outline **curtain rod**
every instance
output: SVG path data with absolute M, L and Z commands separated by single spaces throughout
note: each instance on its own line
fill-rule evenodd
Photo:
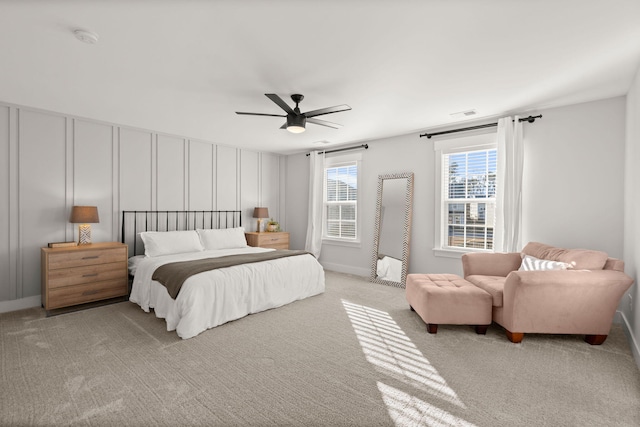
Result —
M 491 124 L 480 125 L 457 129 L 438 132 L 421 134 L 420 137 L 425 137 L 430 138 L 434 136 L 453 133 L 465 131 L 485 128 L 497 126 L 498 123 L 489 123 Z M 528 121 L 526 122 L 533 123 L 538 118 L 542 118 L 542 115 L 532 116 L 531 115 L 525 118 L 519 118 L 519 122 Z
M 343 148 L 339 149 L 323 151 L 318 152 L 318 154 L 326 153 L 330 153 L 343 151 L 357 149 L 361 148 L 368 149 L 368 144 L 362 144 L 358 146 L 356 146 Z M 307 153 L 306 156 L 310 156 L 311 153 Z

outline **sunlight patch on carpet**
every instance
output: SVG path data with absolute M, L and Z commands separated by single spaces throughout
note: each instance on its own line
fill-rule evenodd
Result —
M 476 427 L 475 425 L 455 416 L 448 412 L 400 390 L 380 382 L 377 383 L 378 388 L 382 395 L 383 400 L 393 421 L 396 426 L 411 426 Z
M 376 367 L 378 371 L 441 399 L 466 409 L 464 404 L 453 390 L 396 323 L 388 313 L 373 308 L 355 304 L 342 300 L 343 304 L 367 360 Z

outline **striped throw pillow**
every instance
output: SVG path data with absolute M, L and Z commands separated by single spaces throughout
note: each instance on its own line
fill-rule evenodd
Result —
M 522 263 L 518 271 L 535 271 L 558 270 L 563 270 L 572 269 L 573 267 L 571 264 L 557 261 L 553 261 L 549 260 L 539 259 L 532 256 L 523 254 L 522 259 Z

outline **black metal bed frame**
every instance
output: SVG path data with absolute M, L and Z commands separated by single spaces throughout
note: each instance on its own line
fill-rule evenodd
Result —
M 122 211 L 122 221 L 121 242 L 130 245 L 129 256 L 138 255 L 138 247 L 144 247 L 138 234 L 147 231 L 174 231 L 195 230 L 196 228 L 207 229 L 236 228 L 242 225 L 242 215 L 240 210 L 188 211 L 167 210 L 163 211 L 151 210 L 153 211 Z M 130 250 L 133 244 L 133 251 Z M 140 245 L 137 244 L 140 239 Z

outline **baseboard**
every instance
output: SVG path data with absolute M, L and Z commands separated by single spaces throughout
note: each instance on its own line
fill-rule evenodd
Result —
M 332 263 L 321 262 L 320 263 L 325 269 L 337 272 L 355 275 L 363 277 L 369 277 L 371 273 L 370 269 L 361 268 L 347 265 Z
M 37 307 L 41 307 L 41 298 L 40 294 L 35 296 L 28 297 L 15 300 L 4 301 L 0 301 L 0 313 L 4 313 L 8 312 L 21 310 L 29 308 Z
M 635 362 L 640 370 L 640 346 L 638 342 L 633 334 L 633 331 L 624 313 L 620 311 L 616 311 L 615 318 L 616 316 L 616 320 L 619 320 L 622 326 L 624 332 L 627 337 Z

